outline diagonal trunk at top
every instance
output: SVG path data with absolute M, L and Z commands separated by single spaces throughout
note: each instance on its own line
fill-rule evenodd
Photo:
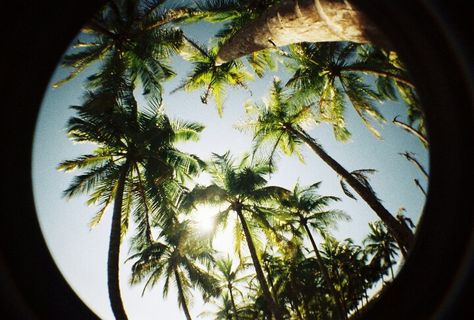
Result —
M 119 267 L 121 227 L 121 221 L 123 197 L 127 172 L 128 174 L 129 165 L 128 160 L 121 169 L 119 178 L 117 184 L 117 189 L 115 195 L 111 230 L 110 235 L 108 257 L 107 267 L 108 275 L 108 292 L 111 306 L 115 319 L 120 320 L 128 320 L 121 297 L 119 278 Z
M 252 260 L 256 273 L 256 275 L 263 293 L 266 302 L 276 320 L 283 320 L 283 316 L 281 310 L 272 297 L 262 269 L 262 267 L 258 258 L 255 246 L 253 242 L 252 237 L 245 218 L 243 215 L 241 206 L 234 208 L 237 214 L 244 232 L 245 237 Z
M 397 219 L 383 206 L 377 198 L 368 188 L 363 185 L 349 172 L 323 150 L 313 139 L 303 132 L 297 130 L 291 126 L 287 126 L 284 128 L 293 135 L 298 137 L 304 142 L 328 165 L 348 183 L 371 208 L 385 224 L 390 232 L 396 240 L 403 255 L 406 257 L 408 251 L 414 243 L 414 236 L 409 228 L 399 223 Z
M 322 258 L 318 249 L 315 241 L 311 233 L 309 228 L 305 222 L 303 225 L 312 245 L 316 255 L 316 259 L 319 266 L 323 275 L 324 280 L 330 291 L 336 301 L 336 308 L 339 315 L 338 319 L 347 319 L 347 312 L 344 307 L 341 301 L 341 298 L 335 289 L 334 285 L 330 278 L 329 273 L 326 266 L 323 262 Z
M 390 44 L 367 17 L 345 0 L 285 0 L 280 3 L 269 8 L 259 17 L 241 29 L 220 48 L 216 61 L 217 65 L 233 60 L 259 50 L 276 46 L 278 47 L 300 42 L 314 42 L 347 41 L 359 43 L 372 43 L 385 48 L 391 48 Z

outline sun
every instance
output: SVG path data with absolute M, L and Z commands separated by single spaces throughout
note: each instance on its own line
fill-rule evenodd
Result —
M 197 209 L 192 219 L 195 225 L 195 227 L 200 233 L 207 234 L 213 230 L 215 222 L 215 216 L 217 212 L 218 208 L 210 206 L 205 205 L 197 206 Z
M 215 220 L 217 213 L 222 209 L 218 206 L 198 205 L 191 219 L 196 230 L 196 231 L 205 236 L 213 236 L 212 246 L 217 251 L 226 255 L 235 255 L 233 236 L 234 238 L 234 232 L 235 222 L 231 215 L 226 227 L 222 229 L 215 229 Z M 215 234 L 211 234 L 215 231 Z

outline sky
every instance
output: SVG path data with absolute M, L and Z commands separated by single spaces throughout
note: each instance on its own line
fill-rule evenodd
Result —
M 44 96 L 36 127 L 33 147 L 32 174 L 35 201 L 38 217 L 43 234 L 55 261 L 63 275 L 83 301 L 102 319 L 114 319 L 107 299 L 106 264 L 111 217 L 111 209 L 94 229 L 89 229 L 88 223 L 98 208 L 86 206 L 87 195 L 67 200 L 62 197 L 62 192 L 66 189 L 77 172 L 67 173 L 56 171 L 59 162 L 93 151 L 94 146 L 85 144 L 75 144 L 68 139 L 66 133 L 66 122 L 74 114 L 68 106 L 80 104 L 84 78 L 93 72 L 93 68 L 58 89 L 48 89 Z M 428 169 L 428 152 L 416 138 L 390 123 L 395 116 L 402 115 L 401 119 L 405 119 L 405 106 L 399 102 L 386 102 L 379 107 L 388 121 L 386 125 L 379 127 L 383 139 L 377 139 L 366 129 L 349 106 L 345 115 L 353 138 L 345 143 L 336 141 L 329 126 L 322 123 L 308 132 L 321 143 L 327 153 L 337 160 L 349 171 L 369 168 L 376 169 L 377 173 L 371 178 L 371 183 L 384 205 L 390 212 L 395 213 L 402 207 L 406 209 L 406 215 L 416 222 L 421 215 L 425 199 L 413 180 L 418 179 L 426 189 L 427 181 L 416 167 L 397 153 L 406 151 L 414 152 L 421 163 Z M 243 122 L 245 118 L 243 106 L 247 100 L 260 101 L 267 93 L 274 75 L 284 79 L 288 76 L 282 65 L 279 70 L 249 84 L 252 93 L 242 89 L 228 88 L 223 117 L 219 117 L 212 101 L 207 105 L 203 105 L 200 100 L 201 91 L 168 93 L 178 86 L 191 65 L 179 57 L 174 57 L 172 64 L 178 76 L 165 84 L 165 111 L 170 117 L 200 122 L 206 126 L 199 142 L 187 143 L 179 146 L 182 150 L 198 155 L 204 160 L 209 159 L 211 153 L 223 153 L 230 150 L 236 157 L 251 150 L 251 136 L 236 129 L 234 124 Z M 345 196 L 340 187 L 337 175 L 333 172 L 309 150 L 303 148 L 305 163 L 301 163 L 296 157 L 280 157 L 278 161 L 278 171 L 270 177 L 269 184 L 292 188 L 298 180 L 301 185 L 308 185 L 321 180 L 320 195 L 334 195 L 344 200 L 335 204 L 331 208 L 343 210 L 353 218 L 351 222 L 340 222 L 333 234 L 339 239 L 351 238 L 359 244 L 368 232 L 368 222 L 378 220 L 374 212 L 361 200 L 356 201 Z M 162 297 L 162 287 L 160 283 L 141 297 L 142 286 L 128 286 L 130 262 L 124 262 L 128 255 L 128 238 L 125 238 L 121 252 L 121 285 L 124 304 L 130 319 L 146 320 L 156 318 L 156 314 L 165 319 L 184 319 L 184 314 L 178 309 L 175 289 L 171 290 L 167 298 Z M 183 27 L 187 35 L 206 44 L 216 30 L 204 23 Z M 203 311 L 213 309 L 210 305 L 204 305 L 197 293 L 190 312 L 195 319 Z M 51 78 L 50 84 L 65 76 L 66 69 L 58 68 Z M 229 238 L 224 232 L 218 241 L 224 245 Z

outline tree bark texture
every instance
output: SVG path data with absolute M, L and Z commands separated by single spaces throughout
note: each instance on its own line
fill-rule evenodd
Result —
M 372 22 L 351 4 L 344 0 L 285 0 L 280 3 L 270 7 L 258 18 L 241 29 L 222 46 L 217 55 L 216 64 L 218 65 L 266 48 L 286 46 L 293 43 L 304 42 L 316 42 L 349 41 L 357 43 L 372 43 L 385 48 L 392 47 L 385 38 L 378 30 Z
M 254 245 L 252 237 L 245 218 L 240 208 L 236 208 L 236 212 L 239 218 L 242 227 L 252 260 L 256 273 L 256 275 L 263 293 L 265 300 L 268 304 L 271 311 L 276 320 L 283 320 L 283 316 L 281 312 L 279 307 L 273 299 L 271 295 L 270 291 L 263 272 L 262 267 L 258 258 L 255 246 Z
M 117 189 L 115 195 L 111 230 L 110 235 L 107 267 L 108 271 L 108 290 L 111 307 L 116 320 L 126 320 L 128 319 L 124 308 L 121 296 L 119 277 L 120 252 L 121 232 L 121 220 L 123 196 L 126 178 L 128 172 L 129 166 L 127 161 L 121 169 L 120 175 L 117 184 Z

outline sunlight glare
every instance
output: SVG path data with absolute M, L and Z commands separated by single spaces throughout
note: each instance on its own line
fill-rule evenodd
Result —
M 215 219 L 216 215 L 221 208 L 217 206 L 201 205 L 197 206 L 196 210 L 193 214 L 192 220 L 196 229 L 201 235 L 208 236 L 213 236 L 210 234 L 214 231 L 215 225 Z M 233 241 L 233 231 L 235 222 L 231 215 L 227 225 L 224 229 L 217 229 L 212 244 L 213 248 L 222 254 L 231 256 L 235 255 Z
M 203 234 L 207 234 L 211 232 L 213 229 L 215 221 L 215 215 L 217 210 L 218 209 L 211 206 L 207 206 L 201 205 L 203 206 L 198 206 L 195 214 L 193 220 L 196 226 L 196 228 L 199 232 Z

